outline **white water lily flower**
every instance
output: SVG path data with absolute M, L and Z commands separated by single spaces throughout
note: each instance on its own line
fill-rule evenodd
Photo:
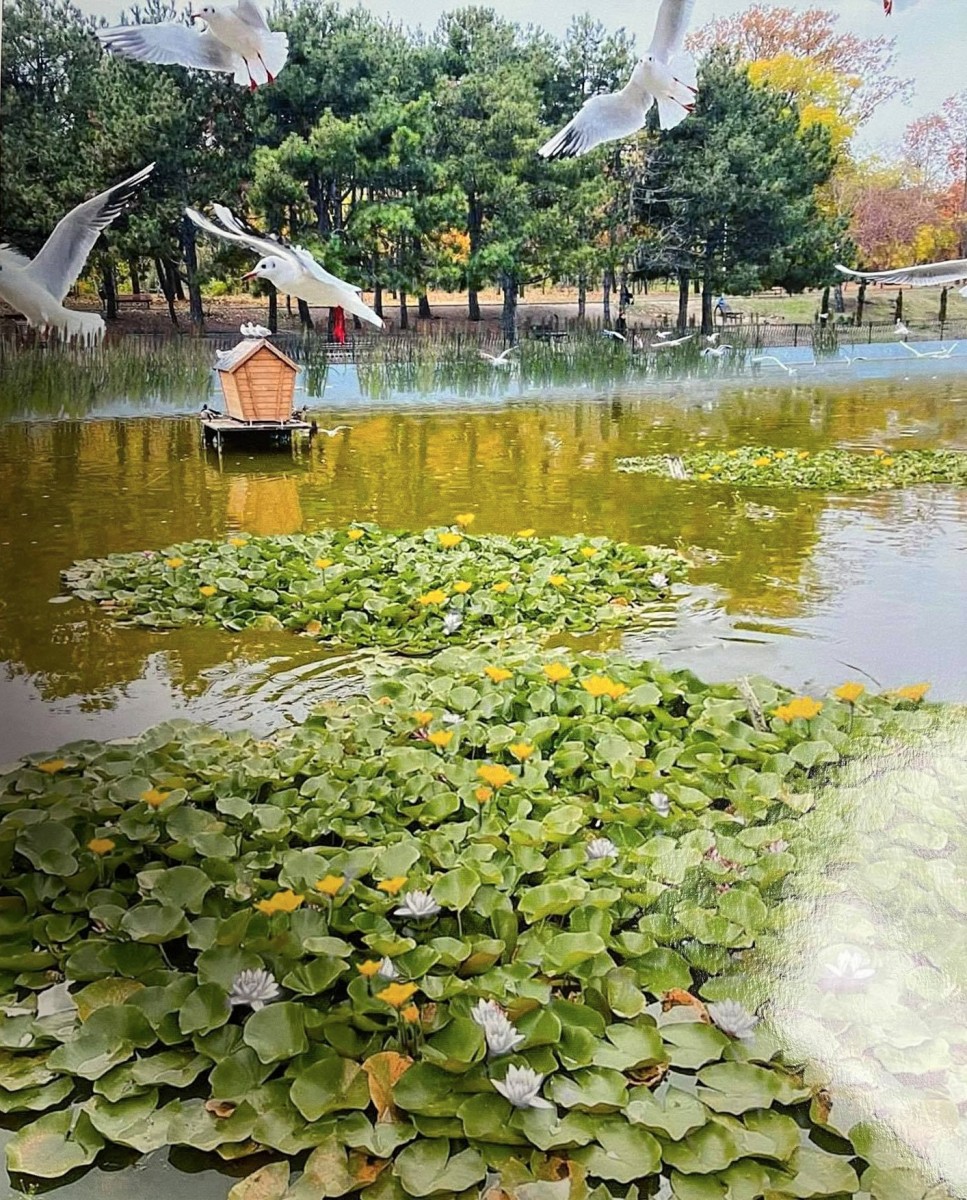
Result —
M 480 1000 L 471 1011 L 471 1017 L 482 1028 L 487 1045 L 489 1057 L 496 1057 L 513 1051 L 525 1039 L 525 1035 L 518 1032 L 508 1018 L 502 1007 L 494 1001 Z
M 768 844 L 766 848 L 767 852 L 777 854 L 785 852 L 789 847 L 790 844 L 785 839 L 779 838 Z
M 593 840 L 587 845 L 586 850 L 588 860 L 592 861 L 610 858 L 614 858 L 618 856 L 618 848 L 610 839 L 601 837 Z
M 538 1094 L 545 1077 L 531 1068 L 511 1065 L 503 1081 L 492 1080 L 494 1088 L 510 1102 L 514 1107 L 523 1109 L 532 1108 L 540 1108 L 553 1109 L 553 1105 Z
M 658 815 L 664 818 L 669 817 L 671 808 L 670 799 L 666 793 L 659 791 L 651 794 L 649 798 L 652 805 Z
M 399 972 L 390 958 L 384 957 L 381 961 L 376 975 L 381 979 L 391 981 L 399 978 Z
M 669 578 L 664 572 L 655 572 L 650 576 L 648 581 L 652 586 L 658 590 L 662 590 L 668 587 L 669 583 Z
M 444 710 L 441 714 L 441 722 L 446 725 L 452 725 L 460 723 L 462 719 L 460 715 L 448 710 Z
M 863 989 L 876 972 L 866 955 L 858 951 L 845 950 L 840 952 L 835 962 L 824 964 L 824 971 L 818 982 L 823 990 L 840 993 L 856 992 Z
M 759 1022 L 759 1018 L 735 1000 L 724 1000 L 707 1006 L 707 1011 L 713 1022 L 720 1030 L 729 1036 L 741 1040 L 749 1038 Z
M 426 891 L 415 890 L 406 894 L 400 906 L 394 910 L 395 915 L 420 919 L 432 917 L 440 912 L 441 908 Z
M 465 618 L 458 612 L 452 611 L 445 614 L 443 621 L 443 631 L 445 635 L 449 636 L 459 631 Z
M 258 1011 L 267 1003 L 280 995 L 280 989 L 273 975 L 264 968 L 242 970 L 236 977 L 230 989 L 228 998 L 231 1006 L 248 1005 L 254 1011 Z

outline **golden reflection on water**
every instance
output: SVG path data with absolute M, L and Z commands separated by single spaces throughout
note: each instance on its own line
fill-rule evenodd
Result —
M 668 653 L 712 675 L 763 669 L 791 682 L 831 672 L 840 661 L 890 671 L 892 660 L 952 693 L 967 676 L 967 636 L 956 645 L 956 617 L 943 591 L 956 577 L 967 532 L 967 500 L 952 490 L 837 498 L 821 493 L 707 487 L 613 472 L 613 459 L 622 455 L 755 441 L 780 446 L 967 445 L 967 415 L 955 379 L 924 383 L 881 383 L 861 389 L 755 388 L 626 399 L 581 394 L 551 402 L 399 406 L 386 410 L 319 413 L 320 424 L 349 423 L 351 429 L 291 453 L 230 449 L 223 458 L 202 449 L 195 419 L 158 417 L 13 423 L 0 427 L 0 572 L 4 580 L 0 621 L 0 654 L 9 677 L 0 684 L 0 709 L 12 715 L 0 732 L 2 751 L 39 748 L 84 731 L 130 732 L 181 711 L 231 722 L 255 713 L 264 729 L 284 720 L 285 686 L 277 682 L 240 710 L 230 682 L 262 663 L 262 684 L 305 667 L 300 686 L 306 695 L 312 665 L 333 657 L 287 634 L 232 636 L 208 629 L 156 633 L 114 629 L 105 615 L 79 602 L 47 603 L 59 594 L 59 571 L 72 560 L 242 531 L 277 534 L 363 519 L 405 529 L 450 522 L 457 511 L 476 512 L 475 533 L 533 527 L 541 534 L 582 532 L 697 549 L 696 592 L 681 612 L 661 613 L 653 629 L 629 639 L 629 648 L 653 656 Z M 918 623 L 918 605 L 936 599 L 929 626 Z

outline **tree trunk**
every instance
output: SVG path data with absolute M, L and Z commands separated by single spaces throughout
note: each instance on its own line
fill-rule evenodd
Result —
M 603 280 L 603 318 L 606 325 L 610 325 L 611 319 L 611 310 L 610 306 L 611 292 L 613 284 L 613 270 L 609 267 L 605 269 Z
M 945 323 L 947 319 L 947 309 L 948 287 L 943 287 L 940 295 L 939 318 L 938 318 L 941 325 Z
M 863 280 L 858 287 L 855 318 L 855 324 L 858 326 L 862 324 L 867 283 Z
M 116 280 L 113 264 L 106 258 L 102 260 L 102 282 L 105 311 L 105 318 L 109 321 L 116 320 L 118 315 Z
M 820 324 L 824 325 L 828 322 L 829 316 L 829 309 L 830 287 L 828 285 L 824 287 L 821 298 L 819 320 L 820 318 Z
M 679 333 L 684 333 L 687 327 L 688 319 L 689 292 L 690 276 L 688 270 L 681 269 L 678 273 L 679 295 L 677 326 Z
M 482 214 L 479 202 L 475 194 L 471 192 L 467 196 L 468 207 L 467 216 L 471 270 L 474 270 L 474 261 L 480 246 L 482 231 Z M 468 278 L 468 313 L 470 321 L 481 321 L 481 315 L 477 290 Z
M 309 307 L 306 301 L 298 298 L 298 309 L 301 327 L 305 331 L 310 331 L 314 329 L 314 326 Z
M 174 305 L 175 299 L 175 292 L 167 265 L 160 257 L 156 257 L 154 261 L 159 284 L 166 301 L 171 322 L 177 327 L 178 321 Z
M 382 318 L 384 316 L 383 309 L 383 293 L 382 284 L 377 280 L 374 286 L 374 295 L 373 308 L 377 315 Z
M 179 270 L 177 261 L 169 259 L 166 262 L 170 280 L 176 299 L 180 302 L 184 302 L 186 298 L 181 274 Z
M 903 312 L 903 292 L 901 287 L 897 294 L 895 305 L 895 320 L 899 321 L 902 320 Z
M 845 304 L 843 292 L 843 288 L 841 283 L 837 283 L 834 288 L 833 297 L 834 295 L 834 310 L 837 314 L 841 314 L 845 313 Z
M 278 294 L 274 287 L 269 297 L 268 320 L 269 328 L 274 335 L 278 330 Z
M 181 237 L 187 277 L 190 323 L 200 331 L 203 327 L 204 318 L 198 273 L 195 232 L 195 225 L 187 215 L 182 219 Z
M 128 264 L 132 293 L 136 295 L 142 292 L 139 264 L 138 259 L 131 259 Z
M 578 280 L 578 318 L 584 320 L 586 312 L 587 284 L 586 277 L 582 273 Z
M 418 297 L 418 315 L 420 319 L 427 320 L 432 319 L 432 313 L 426 292 L 425 291 Z
M 407 298 L 407 293 L 401 288 L 399 292 L 400 326 L 400 330 L 409 330 Z
M 286 302 L 286 308 L 287 314 L 290 318 L 292 315 L 292 300 L 291 295 L 287 294 L 285 298 Z
M 701 303 L 701 332 L 706 335 L 710 334 L 714 329 L 713 308 L 713 296 L 711 264 L 706 263 L 702 278 Z
M 519 290 L 519 283 L 517 278 L 505 272 L 502 276 L 501 285 L 503 293 L 503 304 L 501 320 L 502 330 L 505 339 L 512 345 L 517 342 L 516 329 L 517 305 Z

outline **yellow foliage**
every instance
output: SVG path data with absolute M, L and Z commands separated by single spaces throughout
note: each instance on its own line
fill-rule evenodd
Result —
M 772 58 L 756 60 L 749 65 L 748 74 L 751 81 L 758 86 L 767 85 L 795 100 L 799 108 L 801 129 L 805 129 L 818 124 L 828 129 L 834 148 L 838 150 L 846 144 L 854 134 L 857 122 L 851 107 L 852 94 L 862 81 L 825 66 L 810 57 L 784 52 Z

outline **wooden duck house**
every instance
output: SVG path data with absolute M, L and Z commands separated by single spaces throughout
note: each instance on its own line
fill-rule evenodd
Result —
M 220 354 L 216 366 L 228 414 L 236 420 L 244 422 L 284 422 L 289 420 L 292 414 L 297 365 L 267 339 L 246 339 L 230 351 Z

